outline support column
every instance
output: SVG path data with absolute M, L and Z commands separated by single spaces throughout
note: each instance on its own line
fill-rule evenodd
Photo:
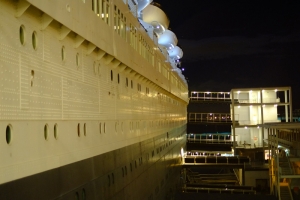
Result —
M 292 105 L 292 95 L 291 88 L 289 88 L 289 101 L 290 115 L 290 121 L 293 122 L 293 118 Z
M 261 111 L 261 124 L 264 124 L 264 115 L 263 112 L 264 114 L 263 109 L 264 109 L 263 104 L 263 94 L 261 89 L 260 91 L 261 101 L 260 103 L 261 107 L 260 105 Z M 263 152 L 264 154 L 264 126 L 262 126 L 262 138 Z
M 233 142 L 233 150 L 234 150 L 233 154 L 236 155 L 236 146 L 235 142 L 236 144 L 235 129 L 236 125 L 235 124 L 235 115 L 234 108 L 235 104 L 234 97 L 234 93 L 231 89 L 231 109 L 232 113 L 231 111 L 232 115 L 232 126 Z
M 289 116 L 288 113 L 288 107 L 287 102 L 288 104 L 287 95 L 287 89 L 286 91 L 285 89 L 284 94 L 285 98 L 284 96 L 285 100 L 284 98 L 286 104 L 285 105 L 285 119 L 287 123 L 288 121 Z

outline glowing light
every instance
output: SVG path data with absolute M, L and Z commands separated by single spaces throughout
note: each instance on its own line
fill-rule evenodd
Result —
M 250 93 L 252 93 L 252 90 L 250 90 Z
M 237 107 L 240 108 L 240 106 Z
M 257 126 L 258 129 L 261 127 Z
M 245 129 L 247 129 L 247 126 L 245 126 Z
M 277 104 L 274 104 L 274 107 L 277 107 Z
M 240 92 L 241 91 L 236 92 L 239 94 Z
M 275 92 L 277 92 L 277 89 L 275 89 Z

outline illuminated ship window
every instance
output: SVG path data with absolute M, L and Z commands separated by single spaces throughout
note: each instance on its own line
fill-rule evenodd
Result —
M 23 45 L 25 45 L 25 27 L 22 25 L 21 24 L 19 31 L 20 43 Z
M 48 140 L 48 125 L 47 123 L 44 127 L 44 136 L 45 140 Z
M 7 144 L 10 144 L 12 139 L 12 127 L 9 123 L 9 125 L 7 125 L 6 130 L 6 140 Z
M 32 34 L 32 45 L 35 51 L 37 48 L 37 33 L 34 31 Z
M 112 69 L 110 75 L 111 73 L 111 81 L 113 81 L 113 72 Z
M 61 51 L 61 57 L 62 61 L 65 61 L 65 48 L 66 47 L 62 46 Z
M 87 130 L 86 123 L 84 123 L 84 136 L 86 136 Z
M 80 136 L 80 123 L 78 123 L 77 128 L 77 132 L 79 138 Z
M 57 139 L 57 126 L 59 125 L 55 124 L 54 127 L 54 138 Z

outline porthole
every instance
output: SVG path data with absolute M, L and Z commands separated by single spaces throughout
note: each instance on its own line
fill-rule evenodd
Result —
M 62 46 L 61 51 L 61 57 L 62 61 L 65 61 L 65 48 L 66 47 Z
M 56 140 L 58 135 L 57 134 L 58 129 L 57 131 L 58 127 L 57 126 L 59 125 L 55 124 L 54 127 L 54 137 Z
M 75 199 L 78 200 L 79 200 L 79 193 L 77 191 L 75 194 Z
M 44 136 L 45 140 L 48 140 L 48 124 L 45 124 L 44 129 Z
M 84 123 L 84 136 L 86 136 L 87 130 L 86 123 Z
M 98 70 L 96 64 L 96 62 L 93 63 L 94 74 L 96 75 Z
M 99 63 L 98 68 L 98 73 L 100 77 L 101 75 L 101 65 Z
M 78 123 L 77 128 L 77 132 L 79 138 L 80 136 L 80 123 Z
M 37 38 L 37 33 L 34 31 L 32 34 L 32 45 L 34 50 L 38 49 L 37 48 L 38 43 Z
M 130 163 L 130 170 L 132 173 L 132 163 Z
M 34 75 L 35 74 L 33 69 L 32 71 L 31 69 L 31 82 L 30 83 L 31 87 L 33 87 L 33 83 Z
M 7 125 L 6 130 L 6 140 L 7 144 L 10 144 L 12 139 L 12 127 L 9 123 L 9 125 Z
M 20 43 L 23 45 L 25 45 L 25 28 L 22 24 L 22 26 L 20 26 L 19 33 Z
M 76 66 L 79 66 L 79 61 L 80 63 L 79 57 L 79 53 L 77 53 L 76 56 Z
M 82 189 L 82 200 L 85 200 L 86 198 L 86 193 L 85 189 Z

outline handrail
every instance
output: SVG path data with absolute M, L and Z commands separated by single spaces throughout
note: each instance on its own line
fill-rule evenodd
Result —
M 256 194 L 256 191 L 255 190 L 251 190 L 237 189 L 220 188 L 206 188 L 190 187 L 184 187 L 185 192 L 187 192 L 187 190 L 196 190 L 198 194 L 199 189 L 200 190 L 205 191 L 205 190 L 209 192 L 210 191 L 219 191 L 221 193 L 226 191 L 227 194 L 229 190 L 232 195 L 235 192 L 239 193 L 243 193 L 244 195 L 245 191 L 247 193 L 251 193 Z

